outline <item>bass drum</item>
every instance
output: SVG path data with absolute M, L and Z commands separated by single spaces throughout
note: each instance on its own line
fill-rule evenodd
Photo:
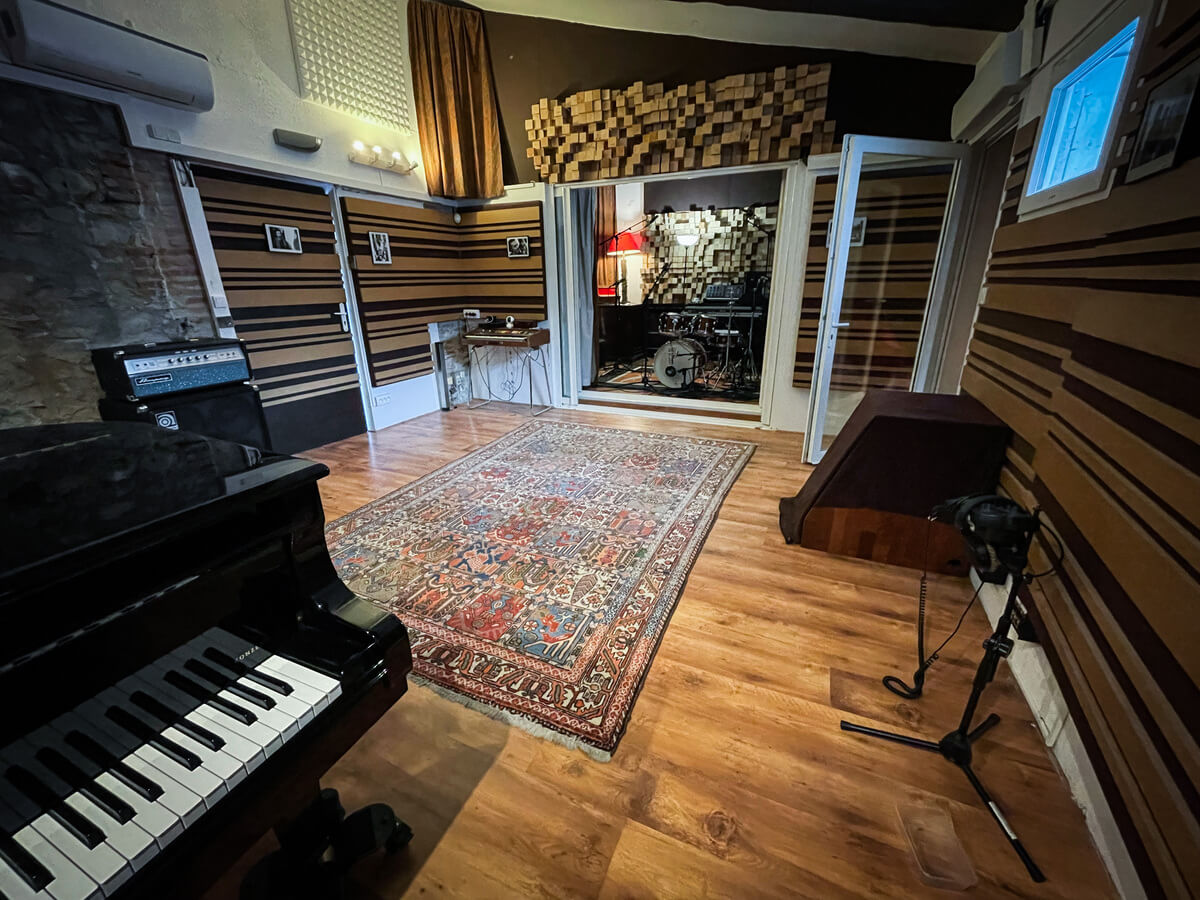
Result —
M 657 379 L 665 388 L 679 389 L 686 387 L 700 377 L 706 362 L 706 354 L 702 344 L 689 338 L 680 338 L 666 343 L 657 350 L 654 357 L 654 372 Z

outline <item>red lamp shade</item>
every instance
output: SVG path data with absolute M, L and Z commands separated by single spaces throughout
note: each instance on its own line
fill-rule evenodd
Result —
M 607 256 L 622 256 L 636 254 L 642 252 L 644 241 L 642 235 L 629 232 L 625 232 L 607 241 L 605 247 Z

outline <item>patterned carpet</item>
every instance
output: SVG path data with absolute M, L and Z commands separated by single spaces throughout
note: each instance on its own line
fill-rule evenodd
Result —
M 410 629 L 416 674 L 443 693 L 495 716 L 606 759 L 615 749 L 689 571 L 727 493 L 754 450 L 754 444 L 638 432 L 567 423 L 531 423 L 329 525 L 329 548 L 343 580 L 357 593 L 396 613 Z

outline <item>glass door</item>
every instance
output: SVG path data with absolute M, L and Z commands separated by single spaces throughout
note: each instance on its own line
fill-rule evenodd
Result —
M 818 462 L 869 389 L 931 391 L 947 312 L 946 300 L 954 237 L 962 205 L 962 168 L 968 148 L 958 144 L 849 135 L 845 138 L 836 181 L 817 179 L 808 269 L 824 264 L 824 285 L 818 321 L 801 316 L 800 339 L 808 333 L 812 349 L 812 373 L 804 456 L 808 463 Z M 833 195 L 832 209 L 822 202 L 821 191 Z

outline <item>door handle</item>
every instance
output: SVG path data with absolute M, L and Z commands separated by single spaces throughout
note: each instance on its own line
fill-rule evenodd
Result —
M 340 319 L 341 332 L 350 332 L 349 321 L 345 302 L 339 303 L 338 312 L 331 314 L 334 317 Z
M 832 327 L 836 329 L 851 327 L 850 326 L 851 323 L 847 322 L 841 322 L 837 323 L 834 323 Z

